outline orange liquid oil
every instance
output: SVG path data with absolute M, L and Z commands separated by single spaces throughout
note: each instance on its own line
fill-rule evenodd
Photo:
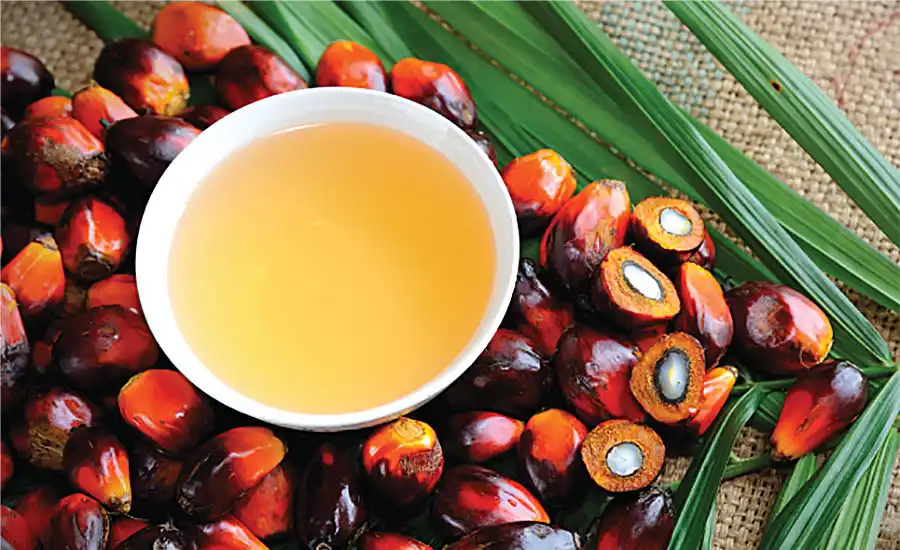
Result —
M 169 285 L 177 325 L 198 358 L 231 388 L 261 403 L 291 411 L 316 414 L 352 412 L 386 404 L 424 385 L 446 368 L 469 343 L 486 312 L 496 268 L 493 236 L 487 212 L 470 183 L 442 154 L 415 139 L 392 130 L 364 124 L 333 123 L 294 129 L 253 141 L 216 166 L 191 197 L 176 231 L 170 258 Z

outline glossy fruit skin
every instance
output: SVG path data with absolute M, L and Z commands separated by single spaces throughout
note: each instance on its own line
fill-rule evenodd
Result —
M 505 320 L 519 332 L 533 340 L 545 357 L 551 357 L 556 353 L 559 341 L 564 331 L 575 323 L 575 314 L 573 305 L 549 286 L 547 274 L 538 266 L 528 258 L 523 258 L 519 264 L 514 290 Z
M 639 202 L 634 208 L 632 215 L 631 230 L 637 249 L 659 266 L 676 265 L 688 260 L 700 247 L 706 234 L 705 224 L 697 211 L 690 202 L 674 197 L 648 197 Z M 676 236 L 665 231 L 659 221 L 661 213 L 667 209 L 679 213 L 690 221 L 690 230 L 686 235 Z
M 355 539 L 365 526 L 368 516 L 362 497 L 362 481 L 355 470 L 355 466 L 346 449 L 335 443 L 325 443 L 317 449 L 298 484 L 295 507 L 295 525 L 296 535 L 300 542 L 310 548 L 342 548 Z
M 31 103 L 25 110 L 23 114 L 23 119 L 45 116 L 72 116 L 73 104 L 72 100 L 63 96 L 49 96 Z
M 15 126 L 15 122 L 13 118 L 9 115 L 5 109 L 0 108 L 0 138 L 7 135 Z
M 699 412 L 687 422 L 689 430 L 699 437 L 705 433 L 713 423 L 724 406 L 737 380 L 738 372 L 736 368 L 729 366 L 711 368 L 704 377 L 703 388 L 703 400 Z
M 0 440 L 0 490 L 7 485 L 14 472 L 14 461 L 10 449 L 4 441 Z
M 440 533 L 449 538 L 458 538 L 481 528 L 517 521 L 531 521 L 549 523 L 549 517 L 538 499 L 520 484 L 484 467 L 475 465 L 461 465 L 449 469 L 445 474 L 435 493 L 432 503 L 432 520 L 435 527 Z
M 600 180 L 589 185 L 563 205 L 554 217 L 544 234 L 540 250 L 541 264 L 562 287 L 573 293 L 584 292 L 588 290 L 591 277 L 609 251 L 623 245 L 627 237 L 631 213 L 630 199 L 624 183 L 613 180 Z
M 520 233 L 524 236 L 537 235 L 546 228 L 552 218 L 575 193 L 576 181 L 572 168 L 559 154 L 550 149 L 542 149 L 510 161 L 501 171 L 501 176 L 511 197 L 517 217 Z
M 362 451 L 363 466 L 370 484 L 379 497 L 398 507 L 404 508 L 422 500 L 432 492 L 443 472 L 444 461 L 442 449 L 434 430 L 426 423 L 405 417 L 401 418 L 376 430 L 364 443 Z
M 145 41 L 133 38 L 125 38 L 106 44 L 96 62 L 93 75 L 96 82 L 120 97 L 139 114 L 148 114 L 174 116 L 183 111 L 186 106 L 190 95 L 189 84 L 181 64 L 162 50 Z
M 178 371 L 159 369 L 150 369 L 134 376 L 119 390 L 118 407 L 123 420 L 164 451 L 176 455 L 187 453 L 209 437 L 214 427 L 214 411 L 207 398 L 202 394 Z
M 444 548 L 446 550 L 581 550 L 581 545 L 578 535 L 567 530 L 538 522 L 522 521 L 507 523 L 481 528 L 458 541 Z
M 476 107 L 464 80 L 452 69 L 445 65 L 408 57 L 397 62 L 391 70 L 392 93 L 421 104 L 432 109 L 463 129 L 474 128 L 476 121 Z
M 775 375 L 791 376 L 816 366 L 824 360 L 831 348 L 833 341 L 832 326 L 824 313 L 816 304 L 800 293 L 784 285 L 766 282 L 750 282 L 731 288 L 725 295 L 734 323 L 734 335 L 733 342 L 752 366 Z
M 666 550 L 675 527 L 675 512 L 669 495 L 665 490 L 655 487 L 651 487 L 636 494 L 618 497 L 603 514 L 597 528 L 595 541 L 589 546 L 589 550 L 627 550 L 640 548 L 642 550 Z
M 91 84 L 75 93 L 72 100 L 72 116 L 84 125 L 86 129 L 96 137 L 103 140 L 108 127 L 120 120 L 137 117 L 138 113 L 113 92 L 95 83 Z
M 180 116 L 183 120 L 203 131 L 219 120 L 230 114 L 230 111 L 221 107 L 214 105 L 196 105 L 185 110 Z
M 82 494 L 73 494 L 60 500 L 51 519 L 50 547 L 56 550 L 105 550 L 110 530 L 110 519 L 108 513 L 99 502 Z
M 457 409 L 470 410 L 486 407 L 494 411 L 516 417 L 527 415 L 538 408 L 552 385 L 552 373 L 549 366 L 537 350 L 532 340 L 516 332 L 505 329 L 499 329 L 476 361 L 444 394 L 449 403 Z
M 107 543 L 107 550 L 115 550 L 124 541 L 139 531 L 150 526 L 145 521 L 123 516 L 112 519 L 110 531 Z
M 14 510 L 3 505 L 0 509 L 0 536 L 2 536 L 2 546 L 4 550 L 35 550 L 39 548 L 38 543 L 28 524 L 23 517 Z
M 486 411 L 469 411 L 456 414 L 449 418 L 446 430 L 442 433 L 443 447 L 448 460 L 464 463 L 480 464 L 516 448 L 524 428 L 523 422 L 505 415 Z
M 119 268 L 131 243 L 131 239 L 125 220 L 115 207 L 108 203 L 93 197 L 84 197 L 72 202 L 64 214 L 56 235 L 66 270 L 75 277 L 85 281 L 96 281 L 107 277 Z
M 49 549 L 51 518 L 57 504 L 63 495 L 52 485 L 40 485 L 20 497 L 15 506 L 15 510 L 27 523 L 31 532 L 44 549 Z
M 209 549 L 260 550 L 265 550 L 269 548 L 259 540 L 249 529 L 233 516 L 229 514 L 212 522 L 193 526 L 187 529 L 187 533 L 196 543 L 199 550 Z
M 60 306 L 64 300 L 66 283 L 62 257 L 56 242 L 50 234 L 44 234 L 29 243 L 8 263 L 3 268 L 0 277 L 13 291 L 22 316 L 25 320 L 48 317 Z
M 39 392 L 25 400 L 22 417 L 16 420 L 11 429 L 12 443 L 19 456 L 28 460 L 36 467 L 59 471 L 63 471 L 63 452 L 71 433 L 77 428 L 94 426 L 100 419 L 100 412 L 96 406 L 75 393 L 55 387 Z
M 117 305 L 139 314 L 143 314 L 137 290 L 135 275 L 125 274 L 114 274 L 107 278 L 92 284 L 87 293 L 86 308 L 94 308 L 102 306 Z
M 246 45 L 231 50 L 219 63 L 216 70 L 216 87 L 220 97 L 226 105 L 235 110 L 261 99 L 286 92 L 307 88 L 307 84 L 300 75 L 289 66 L 278 56 L 263 46 L 255 45 Z
M 72 486 L 94 498 L 111 511 L 121 513 L 128 513 L 131 508 L 132 497 L 128 454 L 124 446 L 113 434 L 102 429 L 94 427 L 78 429 L 73 432 L 64 449 L 64 467 Z
M 29 366 L 30 348 L 14 291 L 7 284 L 0 284 L 0 328 L 2 328 L 2 341 L 0 345 L 2 361 L 0 368 L 0 407 L 6 411 L 18 406 L 24 399 L 33 377 L 33 369 Z M 4 474 L 4 483 L 7 478 Z
M 16 219 L 12 217 L 5 217 L 2 221 L 2 242 L 3 246 L 2 255 L 2 263 L 4 266 L 8 263 L 30 243 L 43 237 L 52 237 L 54 227 L 48 224 L 27 219 Z
M 581 445 L 588 432 L 587 427 L 573 415 L 560 409 L 548 409 L 531 417 L 527 423 L 518 444 L 519 472 L 526 484 L 538 497 L 542 503 L 549 505 L 561 504 L 583 487 L 587 478 L 580 456 Z
M 187 533 L 166 525 L 150 526 L 138 531 L 117 546 L 117 550 L 198 550 L 197 544 Z
M 18 116 L 30 104 L 44 97 L 50 95 L 55 85 L 53 76 L 40 60 L 24 51 L 4 46 L 0 49 L 0 79 L 3 83 L 1 103 L 4 109 L 13 116 Z
M 731 343 L 734 332 L 734 325 L 732 316 L 721 287 L 712 274 L 701 266 L 688 262 L 679 267 L 674 281 L 681 303 L 681 311 L 674 321 L 674 330 L 685 332 L 697 338 L 703 347 L 705 352 L 707 368 L 711 368 L 716 365 Z
M 849 362 L 831 360 L 813 370 L 802 374 L 787 392 L 784 404 L 772 436 L 774 451 L 773 456 L 779 459 L 794 460 L 819 447 L 852 423 L 864 409 L 867 400 L 868 384 L 865 377 L 858 367 Z
M 133 375 L 149 368 L 155 364 L 159 355 L 159 349 L 146 323 L 140 315 L 119 306 L 103 306 L 87 310 L 71 318 L 66 324 L 53 347 L 53 356 L 67 382 L 77 389 L 90 392 L 105 390 L 116 390 Z
M 98 187 L 106 177 L 107 165 L 103 144 L 78 121 L 68 116 L 49 116 L 28 119 L 18 123 L 2 141 L 2 154 L 16 183 L 25 187 L 38 198 L 45 200 L 61 200 Z
M 333 86 L 363 88 L 386 92 L 388 87 L 386 71 L 380 59 L 370 50 L 360 44 L 347 40 L 340 40 L 331 43 L 323 52 L 316 67 L 316 86 Z
M 212 69 L 230 51 L 234 48 L 250 44 L 250 38 L 242 26 L 223 10 L 198 2 L 176 2 L 167 5 L 158 11 L 151 30 L 151 40 L 158 47 L 175 58 L 187 69 L 200 71 Z
M 363 535 L 357 543 L 359 550 L 433 550 L 431 546 L 427 545 L 409 537 L 400 534 L 381 532 L 370 532 Z
M 485 132 L 480 130 L 466 129 L 465 131 L 488 157 L 496 168 L 498 164 L 495 149 L 492 142 Z
M 295 468 L 288 461 L 284 461 L 275 468 L 255 487 L 237 501 L 231 513 L 257 537 L 262 540 L 287 536 L 294 532 L 294 503 L 298 480 Z
M 687 261 L 692 262 L 708 270 L 712 271 L 716 264 L 716 248 L 708 229 L 704 236 L 704 239 L 699 248 L 689 257 Z
M 221 433 L 198 448 L 186 461 L 178 481 L 177 502 L 182 511 L 199 521 L 211 521 L 222 517 L 231 507 L 234 502 L 257 484 L 282 461 L 287 450 L 283 442 L 268 429 L 261 427 L 240 427 Z
M 148 445 L 143 443 L 138 443 L 132 447 L 130 457 L 130 476 L 135 507 L 140 515 L 157 517 L 159 509 L 167 509 L 174 499 L 178 487 L 177 482 L 183 467 L 183 462 L 175 458 L 167 456 Z
M 119 121 L 109 128 L 105 139 L 111 164 L 111 178 L 112 190 L 130 205 L 143 207 L 163 173 L 176 156 L 201 133 L 199 129 L 178 118 L 146 115 Z

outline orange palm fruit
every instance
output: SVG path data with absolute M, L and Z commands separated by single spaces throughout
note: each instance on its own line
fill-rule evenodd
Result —
M 229 514 L 217 520 L 208 523 L 191 526 L 187 531 L 188 535 L 197 543 L 198 550 L 228 549 L 237 550 L 265 550 L 269 548 L 255 536 L 249 529 L 233 516 Z
M 677 264 L 685 261 L 697 251 L 703 242 L 706 234 L 705 225 L 700 215 L 691 203 L 682 199 L 671 197 L 648 197 L 637 203 L 632 213 L 631 228 L 636 248 L 644 255 L 660 266 Z
M 151 44 L 137 38 L 124 38 L 106 44 L 96 61 L 93 74 L 94 80 L 100 85 L 120 97 L 133 109 L 140 114 L 175 116 L 182 112 L 187 105 L 190 94 L 189 84 L 181 64 L 167 53 Z
M 636 400 L 647 413 L 657 421 L 666 424 L 675 424 L 689 419 L 698 414 L 702 403 L 705 368 L 705 361 L 702 347 L 696 339 L 685 333 L 677 332 L 660 336 L 656 342 L 650 346 L 632 370 L 630 380 L 630 388 Z
M 136 112 L 116 94 L 94 82 L 75 93 L 72 100 L 72 116 L 80 122 L 95 136 L 99 139 L 104 139 L 107 128 L 117 121 L 138 116 Z
M 54 77 L 40 60 L 27 52 L 17 49 L 4 46 L 0 49 L 0 79 L 3 83 L 1 103 L 4 109 L 14 116 L 18 116 L 30 104 L 50 94 L 55 86 Z
M 284 461 L 275 468 L 255 487 L 237 501 L 232 510 L 232 514 L 258 538 L 265 540 L 289 535 L 293 533 L 294 521 L 294 503 L 297 484 L 297 475 L 293 466 L 288 461 Z
M 721 287 L 712 274 L 697 264 L 685 262 L 677 270 L 674 281 L 681 303 L 682 308 L 674 323 L 675 330 L 688 333 L 697 338 L 704 348 L 707 368 L 713 368 L 725 352 L 732 341 L 734 330 L 733 319 Z
M 631 212 L 630 198 L 623 182 L 612 180 L 600 180 L 587 186 L 563 205 L 554 217 L 544 233 L 540 250 L 541 264 L 560 285 L 571 292 L 584 292 L 588 290 L 591 277 L 609 252 L 625 243 L 629 227 Z
M 475 531 L 456 542 L 445 547 L 444 550 L 482 550 L 486 549 L 509 550 L 517 549 L 526 550 L 580 550 L 582 546 L 578 535 L 560 527 L 551 526 L 540 522 L 525 521 L 500 524 L 482 528 Z
M 172 2 L 158 11 L 151 28 L 151 40 L 158 47 L 176 59 L 188 70 L 208 70 L 213 68 L 228 52 L 237 47 L 250 44 L 250 39 L 243 27 L 228 14 L 220 9 L 200 2 Z
M 542 149 L 514 159 L 501 170 L 501 175 L 512 200 L 518 220 L 518 224 L 523 237 L 539 233 L 547 226 L 554 215 L 575 193 L 576 181 L 572 168 L 558 153 L 549 149 Z
M 142 315 L 142 311 L 136 285 L 136 279 L 134 275 L 126 274 L 115 274 L 107 278 L 93 283 L 87 291 L 86 305 L 87 309 L 110 305 L 117 305 Z
M 118 398 L 119 411 L 125 422 L 134 428 L 161 449 L 172 454 L 183 454 L 192 450 L 209 436 L 214 426 L 214 412 L 206 397 L 202 394 L 178 371 L 158 369 L 151 369 L 135 375 L 120 390 Z
M 476 121 L 476 108 L 470 92 L 462 78 L 452 69 L 445 65 L 414 58 L 407 58 L 396 62 L 391 71 L 392 93 L 431 108 L 458 126 L 465 129 L 474 128 Z
M 11 452 L 5 441 L 0 440 L 0 489 L 6 486 L 6 485 L 11 478 L 14 472 L 14 460 Z
M 63 471 L 63 450 L 73 431 L 78 428 L 92 426 L 100 422 L 100 412 L 96 406 L 77 394 L 58 387 L 52 387 L 27 398 L 22 409 L 22 415 L 11 425 L 11 438 L 18 455 L 40 468 Z
M 364 443 L 362 453 L 363 466 L 374 491 L 382 498 L 394 505 L 403 508 L 422 500 L 431 493 L 441 476 L 444 462 L 442 449 L 434 430 L 426 423 L 405 417 L 401 418 L 376 430 Z
M 320 87 L 331 86 L 349 87 L 370 89 L 384 92 L 387 91 L 387 74 L 381 60 L 370 50 L 364 46 L 355 42 L 347 40 L 340 40 L 331 43 L 324 51 L 320 57 L 316 68 L 316 85 Z
M 255 45 L 246 45 L 231 50 L 219 63 L 216 70 L 216 87 L 219 95 L 226 105 L 235 110 L 266 97 L 305 88 L 307 84 L 300 75 L 275 54 L 263 46 Z
M 96 281 L 107 277 L 119 268 L 129 247 L 131 240 L 125 219 L 113 205 L 93 197 L 85 197 L 72 202 L 60 222 L 56 235 L 65 268 L 71 274 L 80 279 L 87 281 Z
M 614 500 L 604 513 L 597 526 L 596 535 L 588 550 L 620 550 L 624 549 L 665 550 L 668 546 L 675 527 L 675 512 L 670 496 L 665 490 L 655 487 L 651 487 L 636 494 L 621 496 Z
M 31 381 L 33 370 L 29 364 L 30 347 L 22 320 L 14 291 L 8 285 L 0 283 L 0 319 L 2 342 L 0 342 L 2 361 L 0 368 L 0 407 L 5 411 L 17 406 L 23 401 Z
M 358 542 L 358 546 L 359 550 L 432 550 L 433 547 L 401 534 L 382 532 L 370 532 L 363 535 Z
M 440 435 L 443 442 L 442 447 L 448 460 L 466 463 L 480 464 L 514 449 L 517 445 L 524 428 L 523 422 L 501 414 L 485 411 L 469 411 L 456 414 L 448 418 L 446 430 Z
M 196 105 L 185 110 L 180 116 L 183 120 L 201 130 L 205 130 L 210 126 L 230 113 L 227 109 L 214 105 Z
M 21 496 L 15 505 L 15 509 L 26 521 L 30 529 L 44 549 L 50 549 L 50 521 L 57 504 L 63 496 L 58 489 L 51 485 L 39 485 Z
M 214 437 L 197 449 L 186 461 L 178 481 L 177 500 L 180 509 L 200 522 L 205 522 L 220 518 L 230 509 L 235 501 L 255 486 L 281 462 L 287 450 L 285 444 L 268 429 L 261 427 L 242 427 L 229 430 Z
M 73 106 L 73 101 L 67 97 L 61 96 L 48 96 L 32 103 L 24 110 L 23 119 L 47 116 L 72 116 Z
M 699 411 L 688 423 L 688 427 L 698 436 L 703 435 L 710 427 L 724 406 L 736 382 L 738 373 L 736 368 L 730 366 L 714 367 L 705 373 L 703 382 L 702 399 Z
M 548 409 L 533 416 L 526 424 L 518 445 L 519 470 L 527 486 L 531 488 L 542 502 L 548 505 L 562 503 L 585 485 L 586 473 L 580 458 L 581 445 L 588 433 L 587 427 L 573 415 L 560 409 Z
M 124 516 L 113 518 L 112 522 L 106 548 L 108 550 L 115 550 L 124 541 L 139 531 L 148 527 L 150 525 L 145 521 Z
M 89 550 L 102 550 L 106 548 L 110 530 L 110 519 L 108 513 L 99 502 L 88 496 L 79 493 L 65 497 L 58 502 L 51 520 L 50 529 L 50 548 L 56 549 Z
M 26 245 L 10 262 L 5 265 L 0 273 L 3 282 L 11 288 L 19 305 L 22 316 L 27 320 L 49 315 L 64 301 L 66 284 L 61 253 L 53 237 L 49 235 L 43 235 Z
M 530 259 L 524 257 L 519 264 L 513 295 L 506 316 L 505 321 L 536 343 L 544 357 L 552 357 L 556 352 L 559 341 L 564 331 L 575 323 L 575 314 L 573 305 L 557 293 L 549 284 L 546 273 Z
M 802 374 L 788 391 L 772 436 L 775 458 L 794 460 L 816 449 L 848 426 L 859 416 L 866 404 L 868 385 L 866 378 L 859 368 L 847 361 L 829 361 L 812 371 Z
M 148 369 L 156 363 L 159 353 L 158 347 L 144 319 L 136 313 L 118 306 L 102 306 L 81 312 L 67 321 L 53 348 L 53 356 L 65 380 L 74 387 L 83 391 L 116 390 L 134 374 Z
M 2 536 L 2 546 L 4 550 L 8 549 L 13 550 L 36 550 L 39 548 L 38 543 L 28 524 L 22 516 L 17 513 L 14 509 L 3 506 L 0 509 L 0 536 Z
M 64 448 L 64 467 L 72 486 L 94 498 L 112 512 L 127 513 L 131 510 L 132 496 L 128 454 L 121 442 L 112 434 L 100 428 L 82 428 L 74 431 Z
M 445 474 L 435 493 L 432 503 L 432 519 L 437 530 L 446 537 L 453 538 L 461 537 L 481 528 L 512 522 L 531 521 L 549 523 L 550 519 L 539 500 L 522 485 L 491 470 L 478 465 L 461 465 L 449 469 Z

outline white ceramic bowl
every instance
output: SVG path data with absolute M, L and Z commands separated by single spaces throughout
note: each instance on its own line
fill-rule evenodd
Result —
M 230 114 L 207 129 L 172 162 L 156 186 L 143 216 L 136 251 L 136 277 L 141 304 L 150 328 L 162 349 L 178 369 L 201 390 L 229 407 L 269 423 L 291 428 L 314 431 L 335 431 L 375 425 L 405 414 L 427 402 L 451 384 L 470 366 L 485 347 L 501 322 L 512 293 L 518 264 L 519 238 L 513 207 L 502 180 L 488 158 L 466 134 L 441 116 L 423 106 L 396 96 L 367 90 L 331 87 L 295 91 L 261 100 Z M 256 138 L 286 129 L 309 124 L 340 121 L 375 124 L 405 133 L 441 152 L 465 175 L 477 191 L 489 215 L 496 248 L 496 273 L 486 313 L 465 349 L 436 377 L 415 391 L 392 402 L 366 410 L 343 414 L 303 414 L 275 408 L 251 399 L 219 380 L 213 372 L 197 358 L 179 330 L 172 310 L 168 285 L 170 250 L 176 227 L 192 194 L 208 172 L 231 153 Z

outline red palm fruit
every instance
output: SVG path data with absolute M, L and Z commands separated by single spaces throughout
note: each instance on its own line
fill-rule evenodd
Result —
M 49 95 L 52 91 L 55 85 L 53 76 L 39 59 L 24 51 L 3 46 L 0 50 L 0 79 L 3 83 L 1 102 L 4 110 L 17 117 L 31 103 Z
M 128 513 L 131 508 L 132 496 L 128 454 L 121 442 L 112 434 L 98 427 L 74 430 L 64 449 L 64 467 L 72 486 L 94 498 L 111 511 L 119 513 Z
M 6 485 L 11 478 L 14 472 L 14 461 L 10 450 L 5 441 L 0 440 L 0 489 L 6 486 Z
M 348 455 L 347 450 L 330 441 L 320 446 L 311 459 L 297 487 L 295 510 L 295 531 L 300 542 L 310 548 L 342 548 L 355 539 L 365 526 L 368 516 L 362 497 L 361 480 L 356 472 L 354 461 Z
M 584 292 L 588 290 L 591 277 L 610 250 L 622 246 L 626 240 L 631 214 L 630 199 L 624 183 L 613 180 L 600 180 L 589 185 L 562 206 L 553 219 L 544 234 L 540 251 L 541 265 L 548 270 L 558 283 L 571 292 Z
M 86 307 L 87 309 L 110 305 L 117 305 L 133 311 L 138 314 L 142 314 L 136 283 L 135 275 L 125 274 L 115 274 L 107 278 L 96 282 L 87 291 Z
M 859 416 L 866 404 L 868 385 L 864 374 L 851 362 L 831 360 L 810 372 L 802 374 L 788 391 L 779 417 L 772 435 L 775 458 L 793 460 L 817 448 L 848 426 Z
M 48 96 L 32 103 L 24 110 L 23 119 L 47 116 L 72 116 L 73 106 L 73 101 L 67 97 L 61 96 Z
M 124 541 L 139 531 L 148 527 L 150 525 L 143 520 L 135 519 L 125 516 L 121 516 L 112 520 L 111 526 L 106 548 L 108 550 L 114 550 Z
M 713 423 L 724 406 L 735 384 L 738 374 L 737 369 L 729 366 L 711 368 L 704 376 L 702 401 L 699 411 L 688 423 L 688 427 L 698 436 L 703 435 Z
M 556 213 L 575 193 L 576 181 L 572 168 L 559 154 L 550 149 L 542 149 L 514 159 L 502 169 L 501 175 L 512 200 L 522 235 L 527 236 L 537 234 L 544 230 Z
M 110 519 L 107 512 L 99 502 L 83 494 L 73 494 L 62 499 L 58 502 L 50 522 L 50 548 L 64 550 L 105 550 L 109 535 L 110 527 Z
M 164 172 L 177 155 L 193 141 L 201 133 L 199 129 L 179 118 L 146 115 L 122 120 L 108 128 L 105 140 L 110 161 L 110 169 L 112 190 L 131 206 L 143 208 L 151 193 Z
M 181 65 L 172 57 L 160 49 L 142 40 L 131 38 L 125 38 L 106 44 L 96 61 L 93 75 L 96 82 L 121 98 L 138 113 L 173 116 L 177 115 L 186 108 L 190 93 L 188 81 Z
M 600 332 L 583 325 L 576 325 L 565 332 L 560 341 L 559 349 L 553 361 L 558 383 L 567 402 L 582 421 L 592 426 L 611 418 L 622 418 L 641 423 L 645 418 L 645 413 L 632 395 L 629 384 L 631 372 L 638 360 L 635 345 L 623 336 L 607 332 Z
M 164 451 L 175 454 L 187 453 L 208 437 L 214 427 L 214 413 L 209 401 L 178 371 L 153 369 L 135 375 L 120 390 L 118 400 L 119 410 L 124 420 Z
M 669 494 L 664 490 L 654 486 L 635 494 L 622 496 L 614 500 L 601 518 L 596 531 L 595 541 L 590 545 L 590 550 L 627 550 L 640 548 L 642 550 L 663 550 L 667 548 L 673 532 L 675 523 L 674 509 Z
M 118 269 L 129 247 L 131 240 L 125 220 L 115 207 L 110 204 L 93 197 L 85 197 L 72 202 L 61 220 L 56 235 L 66 271 L 78 278 L 87 281 L 96 281 L 107 277 Z
M 580 458 L 580 447 L 588 432 L 586 426 L 568 412 L 558 409 L 549 409 L 533 416 L 526 425 L 518 446 L 519 470 L 527 485 L 533 490 L 544 504 L 561 504 L 579 488 L 585 486 L 586 472 Z
M 414 58 L 405 58 L 396 63 L 391 70 L 392 93 L 428 107 L 442 115 L 458 126 L 465 129 L 474 128 L 476 121 L 476 107 L 464 80 L 452 69 L 445 65 Z
M 54 230 L 53 226 L 43 223 L 26 220 L 22 221 L 5 217 L 2 221 L 2 264 L 6 265 L 30 243 L 43 237 L 52 236 Z
M 100 413 L 96 406 L 80 396 L 62 388 L 55 387 L 37 393 L 26 400 L 21 415 L 11 427 L 12 443 L 18 454 L 39 468 L 63 471 L 63 450 L 73 431 L 78 428 L 94 426 L 100 421 Z
M 118 121 L 139 116 L 136 112 L 116 94 L 93 82 L 91 84 L 75 93 L 72 100 L 72 116 L 84 125 L 87 130 L 99 139 L 104 139 L 107 128 Z
M 0 138 L 7 135 L 15 126 L 15 122 L 13 118 L 9 115 L 5 109 L 0 108 Z
M 186 529 L 187 533 L 197 544 L 198 550 L 228 549 L 239 550 L 264 550 L 269 548 L 262 542 L 244 525 L 232 515 L 225 515 L 224 517 L 209 523 L 194 525 Z
M 523 422 L 501 414 L 484 411 L 472 411 L 455 414 L 448 420 L 446 432 L 442 437 L 444 452 L 449 460 L 465 463 L 482 463 L 514 449 L 518 443 L 524 427 Z
M 214 68 L 227 53 L 237 47 L 250 44 L 250 39 L 243 27 L 228 14 L 219 8 L 199 2 L 174 2 L 165 6 L 157 12 L 151 31 L 151 39 L 154 44 L 175 58 L 190 70 L 208 70 Z
M 4 283 L 11 288 L 20 307 L 20 312 L 26 320 L 44 317 L 52 313 L 64 300 L 66 283 L 61 254 L 53 237 L 49 235 L 44 235 L 29 243 L 8 263 L 3 268 L 0 277 Z
M 786 286 L 768 282 L 749 282 L 732 288 L 725 294 L 734 322 L 734 343 L 751 364 L 766 372 L 777 375 L 794 375 L 816 366 L 824 360 L 831 348 L 833 341 L 832 327 L 826 315 L 816 304 L 800 293 Z
M 50 116 L 26 119 L 20 122 L 7 134 L 2 143 L 3 162 L 8 165 L 15 182 L 24 186 L 37 197 L 46 200 L 59 200 L 70 197 L 99 186 L 106 176 L 107 166 L 103 143 L 90 133 L 80 122 L 68 116 Z
M 197 105 L 188 108 L 180 116 L 183 120 L 203 131 L 219 120 L 223 118 L 231 112 L 226 109 L 215 105 Z
M 287 450 L 285 444 L 268 429 L 261 427 L 241 427 L 226 431 L 209 440 L 195 451 L 186 461 L 178 480 L 177 501 L 181 510 L 199 521 L 210 521 L 222 517 L 231 507 L 235 501 L 256 485 L 282 461 Z
M 545 357 L 551 357 L 556 353 L 559 340 L 565 330 L 574 324 L 574 307 L 570 302 L 557 294 L 546 282 L 546 273 L 529 259 L 525 258 L 520 261 L 514 291 L 506 318 L 520 333 L 532 339 Z
M 704 239 L 699 248 L 689 257 L 687 261 L 694 263 L 708 270 L 712 271 L 716 263 L 716 251 L 714 243 L 708 229 L 704 235 Z
M 387 74 L 381 61 L 373 52 L 364 46 L 355 42 L 347 40 L 340 40 L 331 43 L 324 51 L 318 61 L 316 69 L 316 85 L 320 87 L 335 86 L 371 89 L 383 92 L 387 91 Z
M 703 220 L 696 208 L 688 201 L 679 198 L 664 196 L 646 197 L 634 206 L 631 222 L 631 231 L 636 248 L 644 255 L 660 266 L 674 265 L 687 261 L 702 244 L 706 231 Z
M 232 510 L 233 515 L 260 539 L 270 539 L 289 535 L 293 532 L 294 522 L 294 503 L 297 484 L 297 475 L 293 466 L 284 460 L 280 465 L 271 471 L 259 484 L 238 500 Z
M 530 414 L 538 408 L 552 385 L 552 373 L 549 365 L 545 362 L 531 339 L 511 330 L 500 329 L 495 334 L 484 351 L 475 362 L 445 393 L 445 397 L 452 406 L 464 410 L 486 408 L 516 417 Z
M 480 130 L 470 129 L 466 129 L 465 132 L 487 156 L 494 166 L 497 167 L 498 163 L 495 149 L 492 142 L 486 133 Z
M 53 362 L 52 353 L 52 348 L 61 333 L 66 321 L 64 318 L 56 318 L 49 325 L 40 339 L 33 343 L 31 359 L 33 365 L 36 371 L 42 374 L 47 374 L 50 370 Z
M 507 550 L 581 550 L 581 545 L 579 535 L 562 528 L 548 525 L 544 523 L 527 521 L 500 524 L 483 528 L 444 548 L 444 550 L 482 550 L 486 549 Z
M 174 499 L 177 488 L 177 483 L 184 464 L 181 461 L 163 454 L 148 445 L 138 442 L 132 449 L 130 459 L 130 475 L 133 491 L 135 506 L 140 508 L 142 512 L 154 512 L 159 509 L 167 507 Z
M 14 291 L 7 284 L 0 284 L 0 319 L 2 342 L 0 342 L 2 361 L 0 365 L 0 407 L 5 411 L 18 406 L 24 399 L 31 380 L 33 371 L 29 364 L 30 347 L 20 314 Z
M 118 306 L 103 306 L 85 311 L 68 320 L 53 348 L 53 356 L 67 382 L 77 389 L 85 391 L 97 391 L 105 389 L 117 390 L 121 384 L 137 373 L 146 370 L 156 363 L 160 351 L 142 316 Z
M 233 49 L 219 63 L 216 70 L 216 87 L 219 95 L 226 105 L 235 110 L 254 102 L 278 94 L 306 88 L 307 84 L 302 77 L 278 56 L 263 46 L 250 44 Z
M 733 319 L 721 287 L 712 274 L 701 266 L 688 262 L 680 265 L 674 281 L 681 303 L 681 312 L 674 320 L 674 330 L 685 332 L 697 338 L 705 350 L 707 368 L 713 368 L 730 345 L 734 331 Z
M 441 476 L 444 464 L 443 453 L 435 431 L 426 423 L 405 417 L 401 418 L 376 430 L 364 443 L 362 451 L 363 465 L 370 483 L 377 494 L 392 505 L 403 508 L 420 501 L 431 493 Z
M 197 543 L 186 533 L 176 528 L 167 525 L 153 526 L 152 525 L 136 532 L 118 545 L 118 550 L 197 550 Z
M 456 538 L 466 535 L 480 528 L 512 522 L 523 521 L 532 521 L 549 523 L 549 517 L 540 502 L 522 485 L 491 470 L 478 465 L 461 465 L 448 470 L 437 489 L 432 504 L 432 518 L 438 531 L 447 537 Z
M 30 529 L 44 549 L 50 550 L 50 532 L 51 518 L 57 504 L 63 496 L 53 485 L 39 485 L 20 497 L 15 506 L 15 510 L 24 518 Z
M 3 550 L 36 550 L 39 548 L 38 543 L 24 518 L 14 510 L 3 505 L 0 509 L 0 535 L 2 535 L 2 546 Z
M 34 217 L 37 222 L 53 226 L 58 226 L 62 218 L 72 201 L 71 199 L 64 199 L 60 201 L 56 201 L 34 200 Z
M 432 547 L 409 537 L 399 534 L 383 532 L 370 532 L 363 535 L 357 543 L 359 550 L 432 550 Z

